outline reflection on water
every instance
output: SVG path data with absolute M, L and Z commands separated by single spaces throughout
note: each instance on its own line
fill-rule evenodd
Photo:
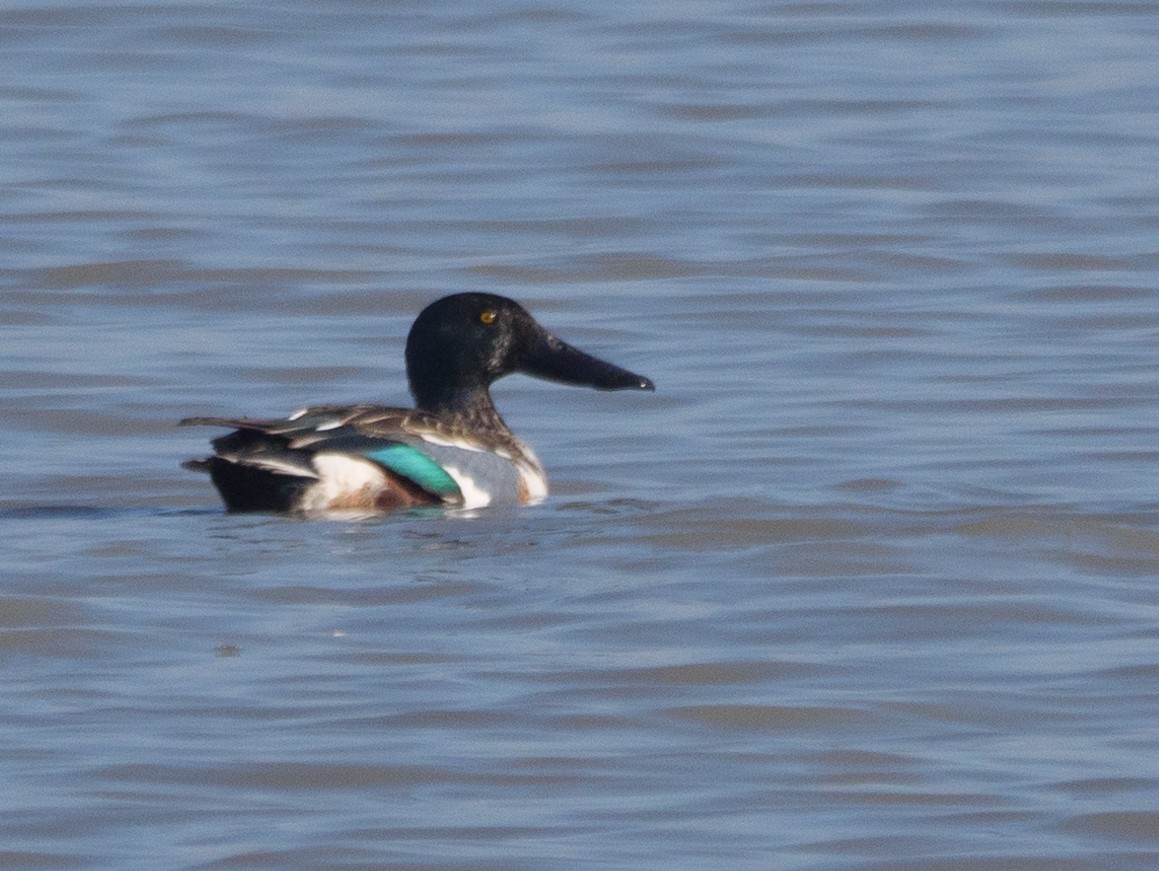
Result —
M 1159 860 L 1154 692 L 1159 538 L 1156 515 L 1155 105 L 1159 90 L 1151 19 L 1135 4 L 738 5 L 272 9 L 138 4 L 92 9 L 43 3 L 0 11 L 0 132 L 4 447 L 0 648 L 7 681 L 0 726 L 8 793 L 0 865 L 72 868 L 509 868 L 1152 869 Z M 464 289 L 513 295 L 566 338 L 657 379 L 648 401 L 510 378 L 496 387 L 497 404 L 548 466 L 553 498 L 533 509 L 328 520 L 222 515 L 209 484 L 177 464 L 204 451 L 204 434 L 173 426 L 192 413 L 275 415 L 315 402 L 406 402 L 402 344 L 413 315 L 433 297 Z

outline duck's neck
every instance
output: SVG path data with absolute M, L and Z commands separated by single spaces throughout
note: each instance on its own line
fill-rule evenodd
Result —
M 433 392 L 414 391 L 417 408 L 446 419 L 452 419 L 460 425 L 472 430 L 511 432 L 495 407 L 487 387 L 481 385 L 475 387 Z

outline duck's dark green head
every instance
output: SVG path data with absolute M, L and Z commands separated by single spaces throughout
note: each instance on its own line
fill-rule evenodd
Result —
M 633 389 L 654 390 L 654 384 L 649 379 L 593 357 L 560 340 L 540 326 L 522 306 L 505 297 L 480 293 L 464 293 L 447 296 L 432 303 L 420 313 L 409 333 L 406 346 L 407 377 L 418 407 L 430 411 L 464 411 L 486 400 L 488 387 L 497 379 L 516 371 L 552 381 L 609 390 Z

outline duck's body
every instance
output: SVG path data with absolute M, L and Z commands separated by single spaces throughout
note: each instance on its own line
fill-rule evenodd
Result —
M 417 408 L 405 409 L 368 405 L 308 407 L 280 420 L 203 417 L 182 420 L 183 425 L 200 424 L 233 427 L 235 431 L 213 441 L 215 456 L 187 462 L 185 467 L 209 473 L 229 511 L 317 512 L 348 511 L 363 513 L 435 505 L 475 508 L 493 504 L 532 504 L 545 498 L 549 489 L 543 468 L 533 451 L 511 432 L 493 405 L 488 389 L 494 380 L 516 370 L 547 379 L 605 389 L 654 389 L 647 379 L 580 352 L 544 330 L 514 301 L 488 294 L 457 294 L 434 302 L 421 313 L 407 338 L 407 375 Z
M 540 501 L 547 496 L 546 475 L 533 452 L 505 428 L 483 434 L 453 420 L 418 410 L 357 405 L 353 406 L 319 406 L 302 409 L 284 419 L 263 420 L 216 418 L 189 418 L 181 423 L 235 427 L 235 431 L 214 441 L 215 456 L 187 463 L 185 467 L 209 473 L 230 511 L 336 511 L 375 512 L 434 504 L 476 509 L 493 503 L 528 504 Z

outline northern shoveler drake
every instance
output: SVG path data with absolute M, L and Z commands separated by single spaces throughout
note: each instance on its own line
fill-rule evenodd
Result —
M 215 456 L 185 462 L 185 468 L 208 473 L 230 512 L 304 512 L 331 511 L 380 512 L 407 507 L 444 505 L 471 508 L 503 503 L 531 504 L 546 498 L 548 487 L 543 467 L 532 450 L 509 429 L 494 406 L 489 389 L 494 380 L 518 371 L 543 379 L 605 390 L 655 390 L 651 380 L 579 351 L 542 328 L 523 307 L 508 298 L 482 293 L 461 293 L 437 300 L 421 312 L 409 332 L 405 352 L 407 379 L 417 407 L 406 409 L 366 405 L 307 407 L 283 419 L 197 417 L 181 420 L 181 425 L 230 426 L 234 431 L 212 441 Z

